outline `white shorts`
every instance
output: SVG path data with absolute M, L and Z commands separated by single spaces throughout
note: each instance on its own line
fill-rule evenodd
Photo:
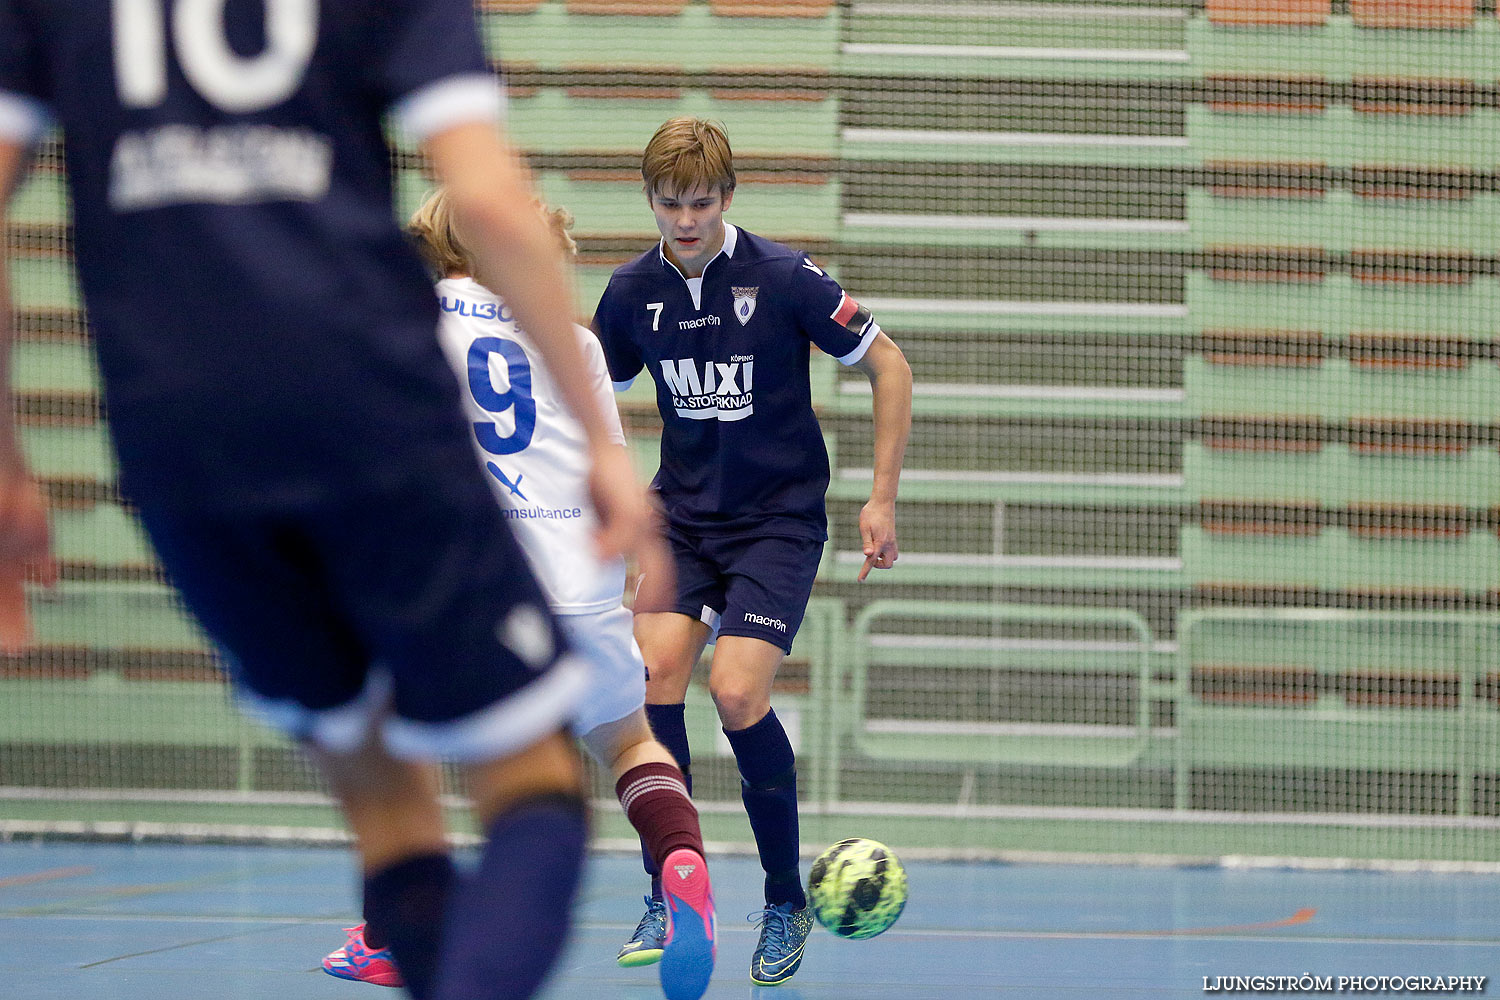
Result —
M 574 735 L 582 736 L 600 726 L 626 717 L 644 705 L 646 670 L 643 658 L 633 637 L 631 612 L 621 605 L 606 611 L 580 614 L 558 614 L 557 619 L 574 649 L 589 665 L 588 687 L 572 724 Z

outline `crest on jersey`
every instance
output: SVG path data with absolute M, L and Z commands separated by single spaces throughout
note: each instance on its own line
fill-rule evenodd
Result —
M 754 313 L 756 306 L 756 300 L 759 289 L 758 285 L 753 287 L 731 287 L 734 303 L 734 315 L 742 326 L 746 325 Z

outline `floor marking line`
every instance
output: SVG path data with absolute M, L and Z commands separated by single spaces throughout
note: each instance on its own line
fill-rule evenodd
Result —
M 179 950 L 205 944 L 247 937 L 276 930 L 276 927 L 265 927 L 199 939 L 112 957 L 76 966 L 80 969 L 89 969 L 123 960 Z
M 1301 908 L 1290 916 L 1274 921 L 1212 927 L 1156 930 L 1139 932 L 1142 936 L 1207 936 L 1238 933 L 1292 926 L 1310 922 L 1317 911 L 1313 908 Z
M 229 869 L 208 872 L 193 878 L 174 881 L 116 886 L 85 897 L 43 904 L 6 911 L 6 916 L 37 916 L 122 900 L 199 889 L 218 883 L 231 882 L 245 877 L 246 873 L 240 870 Z M 310 863 L 271 865 L 258 871 L 259 875 L 276 875 L 310 869 Z
M 95 921 L 118 923 L 181 922 L 231 924 L 272 924 L 265 928 L 319 925 L 345 925 L 358 916 L 350 913 L 320 916 L 296 916 L 288 914 L 243 915 L 152 913 L 48 913 L 39 915 L 0 911 L 0 919 Z M 1223 931 L 1216 935 L 1204 935 L 1204 940 L 1235 940 L 1293 945 L 1389 945 L 1434 947 L 1500 947 L 1500 937 L 1420 937 L 1393 935 L 1322 934 L 1299 936 L 1263 935 Z M 888 933 L 904 937 L 983 940 L 1114 940 L 1167 939 L 1167 933 L 1120 930 L 972 929 L 898 926 Z M 629 932 L 635 924 L 608 920 L 578 920 L 572 926 L 579 932 Z M 746 936 L 756 933 L 753 927 L 722 926 L 719 933 L 729 936 Z
M 4 878 L 0 878 L 0 889 L 76 877 L 94 873 L 95 869 L 91 866 L 70 866 Z

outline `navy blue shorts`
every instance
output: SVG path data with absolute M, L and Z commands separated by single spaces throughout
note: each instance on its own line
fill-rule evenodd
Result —
M 720 635 L 745 636 L 765 640 L 789 652 L 810 598 L 824 543 L 816 540 L 778 535 L 689 536 L 669 527 L 667 539 L 673 553 L 677 577 L 678 602 L 674 610 L 709 624 Z
M 589 680 L 581 660 L 572 654 L 470 454 L 465 468 L 424 468 L 399 487 L 344 500 L 263 514 L 142 508 L 142 519 L 170 577 L 197 618 L 227 655 L 233 677 L 250 707 L 290 734 L 339 750 L 352 749 L 377 723 L 390 751 L 405 758 L 489 759 L 513 752 L 567 723 Z

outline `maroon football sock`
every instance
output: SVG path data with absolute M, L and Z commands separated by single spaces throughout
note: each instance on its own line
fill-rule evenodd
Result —
M 658 867 L 671 851 L 681 848 L 688 848 L 702 855 L 704 851 L 698 814 L 689 796 L 681 771 L 672 764 L 654 762 L 635 766 L 620 778 L 616 785 L 616 791 L 629 820 L 638 833 Z

